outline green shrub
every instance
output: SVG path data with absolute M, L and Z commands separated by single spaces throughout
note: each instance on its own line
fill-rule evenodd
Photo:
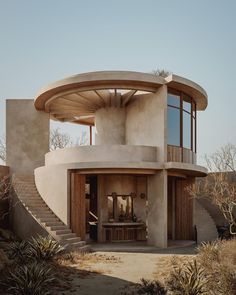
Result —
M 181 265 L 174 265 L 173 269 L 170 274 L 169 278 L 168 278 L 166 283 L 167 287 L 168 290 L 172 292 L 171 294 L 178 295 L 192 295 L 209 294 L 207 291 L 207 284 L 208 282 L 205 275 L 204 269 L 198 264 L 196 260 L 192 260 L 194 261 Z
M 59 244 L 58 242 L 54 240 L 49 236 L 45 237 L 41 236 L 36 237 L 38 238 L 33 238 L 29 241 L 28 256 L 34 259 L 39 260 L 49 260 L 53 258 L 55 256 L 63 251 L 63 249 Z
M 138 294 L 155 295 L 166 295 L 167 293 L 166 289 L 162 285 L 159 281 L 155 280 L 152 281 L 148 280 L 142 278 L 137 291 Z
M 42 263 L 33 262 L 33 263 L 26 265 L 22 265 L 17 267 L 13 270 L 9 271 L 10 272 L 6 275 L 5 284 L 7 290 L 10 294 L 21 295 L 45 295 L 50 294 L 49 287 L 49 285 L 55 281 L 53 273 L 50 267 Z

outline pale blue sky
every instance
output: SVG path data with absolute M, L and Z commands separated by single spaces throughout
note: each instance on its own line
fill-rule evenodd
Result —
M 119 69 L 149 72 L 156 68 L 163 68 L 193 80 L 205 88 L 209 97 L 209 105 L 207 111 L 198 114 L 198 145 L 199 163 L 204 153 L 211 153 L 221 146 L 229 142 L 236 144 L 236 92 L 234 88 L 236 84 L 236 1 L 202 0 L 172 0 L 167 1 L 151 0 L 76 0 L 27 0 L 0 0 L 0 134 L 5 133 L 5 98 L 33 98 L 42 87 L 54 81 L 71 75 L 88 71 L 101 70 L 114 70 Z M 74 126 L 71 130 L 72 134 L 76 133 L 78 127 Z

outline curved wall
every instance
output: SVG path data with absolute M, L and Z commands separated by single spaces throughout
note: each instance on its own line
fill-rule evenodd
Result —
M 95 137 L 95 141 L 96 145 L 106 145 L 121 144 L 125 144 L 125 127 L 126 115 L 125 108 L 110 107 L 106 108 L 101 108 L 95 112 L 95 124 L 96 128 Z
M 157 162 L 157 148 L 149 146 L 136 146 L 124 145 L 98 146 L 83 146 L 68 148 L 63 149 L 50 152 L 45 155 L 45 166 L 68 163 L 89 162 Z

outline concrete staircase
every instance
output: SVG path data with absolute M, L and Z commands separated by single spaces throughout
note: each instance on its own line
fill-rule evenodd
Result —
M 199 198 L 198 201 L 206 210 L 210 215 L 214 221 L 214 222 L 217 226 L 219 225 L 223 225 L 227 224 L 227 223 L 223 215 L 217 206 L 213 204 L 212 203 L 210 200 L 203 198 Z
M 196 225 L 197 231 L 197 243 L 212 241 L 217 239 L 218 238 L 218 234 L 215 222 L 214 221 L 208 212 L 201 204 L 199 200 L 195 199 L 194 218 L 194 224 Z
M 85 241 L 81 241 L 81 238 L 75 235 L 72 230 L 59 219 L 47 205 L 44 201 L 39 194 L 35 185 L 34 178 L 33 176 L 13 176 L 13 188 L 16 194 L 16 196 L 26 209 L 29 213 L 47 232 L 50 236 L 59 242 L 59 244 L 67 249 L 77 249 L 84 252 L 89 251 L 90 247 L 86 243 Z

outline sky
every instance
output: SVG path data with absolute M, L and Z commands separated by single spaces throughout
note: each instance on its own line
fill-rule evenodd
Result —
M 145 72 L 149 72 L 155 69 L 165 69 L 178 75 L 183 76 L 199 84 L 207 91 L 209 103 L 207 110 L 198 114 L 198 163 L 203 163 L 205 154 L 211 154 L 221 147 L 228 143 L 236 144 L 236 92 L 234 88 L 236 84 L 236 1 L 232 0 L 171 0 L 167 1 L 151 0 L 42 0 L 0 0 L 0 135 L 5 135 L 5 99 L 11 99 L 34 98 L 41 88 L 55 81 L 74 74 L 99 70 L 127 70 Z M 59 124 L 60 128 L 67 131 L 74 137 L 82 131 L 78 126 L 70 124 Z

